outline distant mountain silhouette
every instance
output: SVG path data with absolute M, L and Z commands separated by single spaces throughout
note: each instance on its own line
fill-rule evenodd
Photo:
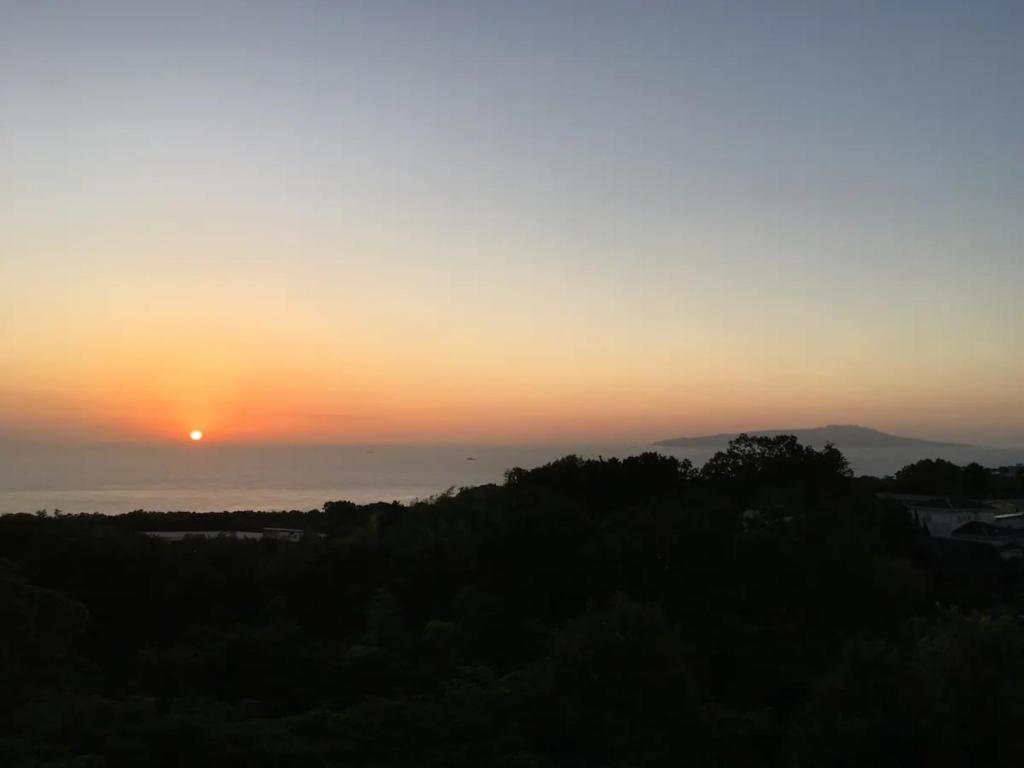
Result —
M 760 436 L 795 435 L 802 443 L 818 446 L 828 442 L 834 443 L 838 447 L 896 447 L 907 446 L 930 447 L 969 447 L 967 444 L 926 440 L 890 434 L 862 426 L 850 425 L 829 425 L 821 427 L 800 429 L 783 429 L 752 431 L 746 433 L 752 436 Z M 726 444 L 741 433 L 720 433 L 711 435 L 688 437 L 680 437 L 659 441 L 653 444 L 661 446 L 717 446 Z

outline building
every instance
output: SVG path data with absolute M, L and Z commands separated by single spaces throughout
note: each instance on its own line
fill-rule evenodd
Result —
M 260 531 L 220 530 L 206 531 L 146 531 L 142 533 L 147 536 L 167 541 L 182 541 L 189 538 L 215 539 L 221 538 L 260 540 L 265 539 L 290 541 L 294 542 L 302 539 L 305 535 L 305 531 L 301 529 L 294 529 L 265 527 Z
M 907 502 L 907 506 L 916 521 L 926 529 L 932 537 L 968 543 L 980 544 L 994 548 L 1004 560 L 1024 557 L 1024 547 L 1021 542 L 1024 537 L 1024 515 L 1014 507 L 964 499 L 941 497 Z
M 1003 511 L 983 502 L 945 497 L 908 502 L 908 508 L 916 522 L 924 526 L 933 537 L 949 538 L 954 531 L 967 523 L 974 522 L 993 524 L 997 514 Z
M 983 522 L 972 521 L 964 524 L 952 532 L 950 538 L 954 540 L 986 545 L 995 549 L 1003 559 L 1014 559 L 1024 557 L 1024 547 L 1021 543 L 1021 530 Z
M 292 541 L 299 541 L 304 537 L 305 531 L 301 529 L 293 529 L 270 527 L 264 527 L 262 533 L 263 539 L 272 539 Z
M 998 467 L 992 470 L 992 473 L 998 477 L 1009 478 L 1015 478 L 1024 474 L 1024 463 L 1017 463 L 1017 464 Z

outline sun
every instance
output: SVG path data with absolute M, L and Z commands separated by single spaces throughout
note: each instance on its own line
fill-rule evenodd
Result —
M 198 441 L 202 440 L 203 436 L 203 432 L 199 430 L 194 430 L 190 432 L 190 438 L 194 441 Z

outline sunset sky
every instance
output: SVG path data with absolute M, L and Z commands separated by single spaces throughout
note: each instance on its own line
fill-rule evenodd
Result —
M 1024 2 L 976 2 L 188 2 L 0 0 L 0 440 L 186 440 L 194 428 L 219 441 L 360 442 L 643 440 L 730 430 L 854 423 L 917 436 L 1024 445 Z

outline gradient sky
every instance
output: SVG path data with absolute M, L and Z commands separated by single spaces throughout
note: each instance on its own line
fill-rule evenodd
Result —
M 385 2 L 61 2 L 0 0 L 0 435 L 13 439 L 185 439 L 192 427 L 222 441 L 449 441 L 646 440 L 709 431 L 851 422 L 922 436 L 1024 445 L 1024 2 Z

